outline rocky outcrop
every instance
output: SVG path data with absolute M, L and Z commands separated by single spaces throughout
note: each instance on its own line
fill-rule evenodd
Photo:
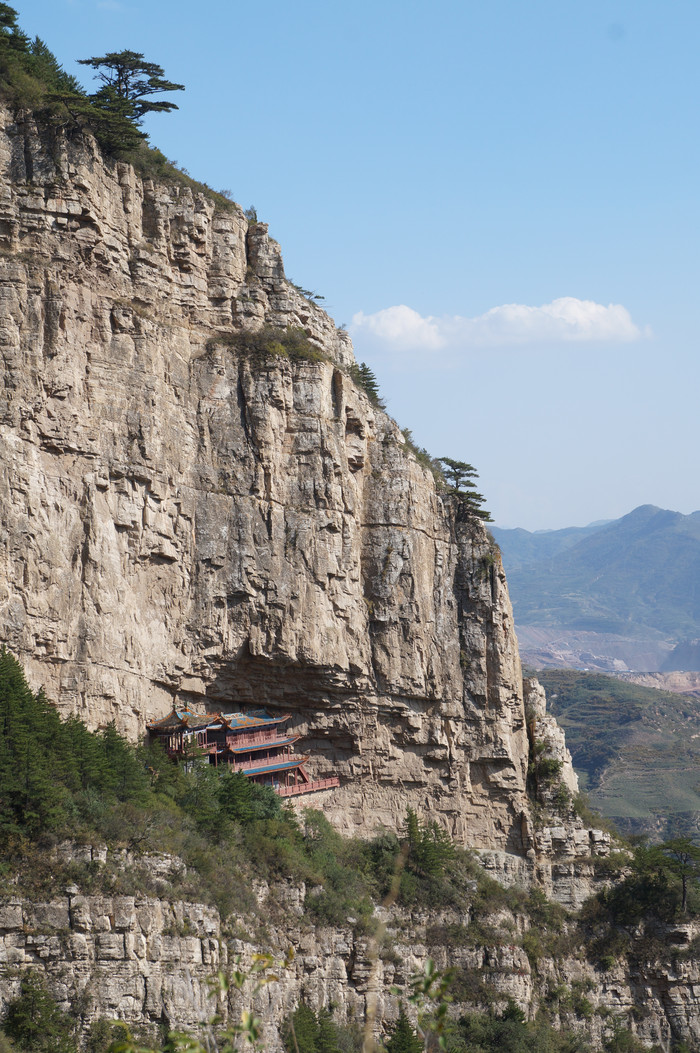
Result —
M 518 655 L 499 552 L 477 519 L 461 518 L 408 448 L 399 429 L 351 380 L 352 349 L 347 335 L 285 279 L 280 252 L 262 224 L 248 222 L 237 206 L 223 207 L 188 187 L 141 180 L 128 164 L 105 162 L 91 138 L 44 128 L 4 113 L 0 138 L 0 271 L 3 297 L 0 348 L 4 385 L 0 416 L 0 636 L 61 709 L 100 727 L 111 720 L 134 738 L 177 700 L 230 708 L 255 703 L 289 710 L 318 777 L 337 772 L 342 786 L 322 804 L 339 828 L 366 833 L 400 824 L 408 805 L 439 820 L 460 842 L 523 854 L 531 847 L 525 790 L 527 746 Z M 318 354 L 242 354 L 236 336 L 264 325 L 302 328 Z
M 559 766 L 556 780 L 558 787 L 563 786 L 570 796 L 576 795 L 579 790 L 578 777 L 574 770 L 571 754 L 567 747 L 564 732 L 555 719 L 547 710 L 547 702 L 545 690 L 535 678 L 524 678 L 523 685 L 525 711 L 532 739 L 542 749 L 545 756 Z
M 351 929 L 311 929 L 303 915 L 304 887 L 289 886 L 276 889 L 273 904 L 267 886 L 257 888 L 260 916 L 265 916 L 265 940 L 245 931 L 254 918 L 232 916 L 224 927 L 214 907 L 137 895 L 82 895 L 75 885 L 57 891 L 49 902 L 33 903 L 15 896 L 0 904 L 0 1013 L 19 992 L 21 972 L 31 968 L 40 974 L 63 1010 L 79 1008 L 83 1030 L 99 1018 L 118 1019 L 155 1033 L 162 1025 L 199 1031 L 218 1013 L 223 1020 L 238 1021 L 242 1009 L 254 1007 L 262 1019 L 266 1051 L 280 1053 L 280 1024 L 302 999 L 315 1008 L 332 1005 L 340 1022 L 364 1021 L 371 1006 L 379 1032 L 398 1016 L 399 994 L 430 956 L 439 969 L 453 969 L 454 1013 L 504 1006 L 510 997 L 532 1018 L 542 1006 L 563 1030 L 584 1032 L 599 1049 L 617 1026 L 629 1027 L 643 1040 L 669 1051 L 674 1041 L 700 1042 L 700 968 L 692 950 L 700 932 L 689 922 L 666 932 L 669 955 L 661 960 L 607 961 L 604 969 L 588 961 L 573 925 L 559 937 L 558 954 L 548 949 L 546 930 L 525 915 L 501 907 L 478 918 L 482 941 L 470 927 L 471 911 L 383 912 L 387 935 L 380 945 Z M 279 979 L 254 994 L 252 980 L 223 998 L 211 984 L 212 976 L 232 962 L 244 973 L 261 949 L 271 953 Z M 290 946 L 295 950 L 294 959 L 279 967 Z

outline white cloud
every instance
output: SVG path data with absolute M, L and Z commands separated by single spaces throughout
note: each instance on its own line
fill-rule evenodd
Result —
M 430 317 L 424 318 L 414 310 L 403 304 L 381 310 L 368 316 L 361 312 L 353 316 L 352 323 L 353 327 L 366 329 L 382 341 L 392 345 L 410 348 L 437 349 L 443 346 L 445 341 L 440 331 L 440 320 Z
M 627 309 L 619 304 L 604 305 L 571 297 L 562 297 L 539 307 L 516 304 L 498 306 L 479 316 L 469 318 L 460 316 L 424 317 L 410 307 L 403 305 L 390 307 L 368 315 L 360 312 L 352 318 L 352 332 L 372 337 L 379 345 L 398 350 L 436 350 L 447 347 L 486 346 L 597 341 L 624 343 L 638 340 L 651 334 L 648 329 L 642 330 L 633 321 Z

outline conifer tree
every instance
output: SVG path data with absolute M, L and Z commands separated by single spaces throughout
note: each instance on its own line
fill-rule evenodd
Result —
M 333 1020 L 332 1012 L 326 1008 L 322 1008 L 318 1010 L 317 1019 L 317 1028 L 316 1047 L 317 1053 L 342 1053 L 338 1041 L 338 1030 Z
M 436 822 L 423 823 L 412 808 L 408 808 L 404 828 L 409 847 L 408 864 L 410 868 L 427 877 L 435 877 L 443 873 L 449 860 L 454 858 L 454 846 L 447 835 Z
M 102 733 L 103 759 L 106 789 L 110 790 L 120 800 L 134 799 L 142 795 L 146 788 L 146 776 L 135 752 L 126 740 L 117 731 L 115 725 L 112 721 Z
M 54 55 L 45 43 L 37 36 L 28 47 L 31 57 L 29 65 L 33 73 L 48 87 L 58 92 L 80 95 L 84 94 L 82 89 L 75 77 L 66 73 Z
M 253 783 L 240 772 L 234 771 L 228 771 L 219 776 L 218 799 L 222 811 L 229 819 L 242 822 L 250 821 L 253 817 L 252 794 Z
M 91 99 L 107 110 L 111 110 L 138 123 L 146 113 L 158 111 L 168 112 L 179 107 L 171 101 L 150 99 L 152 95 L 184 89 L 184 85 L 166 81 L 162 66 L 146 61 L 142 53 L 125 50 L 117 53 L 108 53 L 103 56 L 79 60 L 81 64 L 89 66 L 96 71 L 95 77 L 103 86 Z
M 315 1012 L 305 1002 L 300 1002 L 289 1019 L 284 1029 L 283 1039 L 287 1053 L 320 1053 L 317 1046 L 318 1030 L 318 1022 Z
M 61 739 L 61 720 L 40 691 L 35 697 L 27 683 L 22 668 L 14 657 L 3 647 L 0 651 L 0 788 L 0 825 L 9 826 L 22 825 L 32 833 L 46 825 L 54 825 L 58 820 L 65 793 L 53 776 L 51 760 Z
M 385 409 L 385 403 L 379 393 L 378 383 L 375 374 L 365 362 L 353 364 L 350 370 L 350 374 L 355 383 L 364 390 L 372 403 L 374 405 L 381 409 Z
M 78 1053 L 74 1037 L 75 1023 L 68 1015 L 61 1011 L 41 980 L 35 973 L 28 972 L 22 978 L 19 996 L 9 1004 L 4 1021 L 4 1032 L 17 1043 L 17 1048 L 25 1053 Z
M 82 721 L 75 717 L 69 717 L 62 726 L 63 751 L 66 761 L 70 760 L 70 765 L 66 764 L 64 777 L 68 786 L 74 791 L 86 790 L 89 786 L 99 786 L 104 789 L 106 782 L 103 760 L 104 756 L 100 741 L 96 735 L 90 732 Z
M 402 1003 L 398 1020 L 385 1044 L 387 1053 L 423 1053 L 423 1044 L 407 1017 Z
M 476 491 L 475 481 L 479 476 L 475 468 L 467 462 L 458 461 L 448 457 L 439 457 L 438 461 L 442 466 L 442 470 L 449 485 L 448 492 L 456 498 L 460 507 L 466 512 L 486 521 L 491 521 L 491 514 L 483 508 L 485 497 Z
M 8 50 L 26 54 L 29 50 L 29 38 L 20 28 L 17 23 L 17 11 L 3 1 L 0 5 L 0 50 Z

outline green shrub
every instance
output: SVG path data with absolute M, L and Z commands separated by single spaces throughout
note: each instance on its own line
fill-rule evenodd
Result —
M 562 815 L 567 816 L 571 808 L 573 798 L 571 793 L 563 782 L 560 784 L 552 798 L 552 804 L 557 812 Z
M 112 1045 L 124 1041 L 128 1035 L 128 1028 L 123 1022 L 108 1020 L 101 1018 L 90 1025 L 85 1046 L 85 1053 L 105 1053 Z
M 530 929 L 523 934 L 521 942 L 532 968 L 536 969 L 539 962 L 545 955 L 545 948 L 542 940 L 536 930 Z
M 659 1045 L 651 1048 L 639 1040 L 628 1029 L 620 1029 L 615 1031 L 613 1037 L 606 1042 L 604 1048 L 607 1053 L 654 1053 L 654 1051 L 661 1053 Z
M 3 1023 L 6 1035 L 14 1041 L 23 1053 L 77 1053 L 77 1046 L 75 1038 L 76 1022 L 59 1008 L 43 982 L 36 973 L 28 972 L 22 976 L 20 994 L 7 1007 Z
M 257 330 L 237 330 L 219 334 L 209 340 L 206 348 L 210 350 L 218 346 L 224 346 L 259 365 L 268 364 L 280 359 L 288 359 L 294 362 L 320 362 L 328 360 L 326 354 L 310 341 L 304 330 L 292 327 L 284 328 L 266 325 Z
M 334 1021 L 332 1009 L 320 1008 L 317 1013 L 302 1001 L 287 1018 L 282 1027 L 282 1039 L 287 1053 L 358 1053 L 362 1048 L 362 1034 L 359 1028 L 340 1024 Z
M 510 1000 L 505 1010 L 500 1014 L 470 1014 L 461 1018 L 458 1025 L 459 1033 L 465 1044 L 461 1047 L 453 1042 L 452 1048 L 460 1053 L 526 1053 L 583 1053 L 592 1049 L 585 1037 L 554 1030 L 545 1019 L 528 1022 L 517 1005 Z

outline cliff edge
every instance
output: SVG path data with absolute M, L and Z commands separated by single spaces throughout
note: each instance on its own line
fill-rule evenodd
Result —
M 498 550 L 478 518 L 459 512 L 408 448 L 399 427 L 352 380 L 353 353 L 349 337 L 285 278 L 280 251 L 263 224 L 249 222 L 241 210 L 184 187 L 141 179 L 129 164 L 105 160 L 90 135 L 37 126 L 32 115 L 0 114 L 0 263 L 2 302 L 0 345 L 4 384 L 0 417 L 0 638 L 20 657 L 33 683 L 93 728 L 111 721 L 134 738 L 178 701 L 214 709 L 264 705 L 289 711 L 316 778 L 337 773 L 341 787 L 313 798 L 341 830 L 362 834 L 399 826 L 408 806 L 439 821 L 460 843 L 531 859 L 536 848 L 526 790 L 528 744 L 520 666 L 507 587 Z M 279 344 L 253 351 L 245 336 L 265 328 L 304 330 L 304 353 L 291 355 Z

